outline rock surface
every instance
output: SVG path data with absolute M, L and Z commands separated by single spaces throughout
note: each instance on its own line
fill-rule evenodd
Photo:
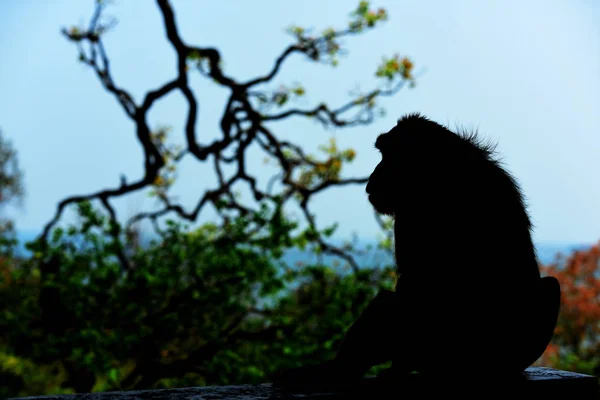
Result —
M 87 394 L 25 397 L 17 398 L 21 400 L 183 400 L 198 400 L 241 399 L 245 400 L 302 398 L 307 399 L 333 399 L 356 398 L 374 399 L 391 398 L 427 398 L 431 395 L 447 395 L 462 397 L 473 395 L 473 398 L 498 398 L 503 395 L 522 396 L 532 396 L 537 399 L 600 399 L 597 377 L 547 368 L 532 367 L 527 369 L 519 379 L 512 381 L 491 377 L 484 382 L 469 378 L 469 372 L 464 373 L 464 380 L 450 382 L 438 380 L 434 382 L 416 379 L 411 379 L 391 384 L 382 384 L 374 378 L 367 378 L 363 381 L 351 386 L 325 389 L 308 388 L 298 391 L 291 392 L 272 387 L 270 383 L 251 385 L 218 386 L 136 391 L 93 393 Z

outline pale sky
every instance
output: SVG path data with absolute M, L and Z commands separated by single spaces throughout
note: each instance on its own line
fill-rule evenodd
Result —
M 443 124 L 476 128 L 483 136 L 497 142 L 504 161 L 524 190 L 535 227 L 535 242 L 590 243 L 600 239 L 600 128 L 600 2 L 594 0 L 400 1 L 372 1 L 373 6 L 387 8 L 391 19 L 373 31 L 345 40 L 349 53 L 336 68 L 310 63 L 301 56 L 291 58 L 274 85 L 303 82 L 307 95 L 299 104 L 308 107 L 325 100 L 336 106 L 346 101 L 348 91 L 355 88 L 370 89 L 375 83 L 374 72 L 383 55 L 401 54 L 412 58 L 417 70 L 425 69 L 416 87 L 382 101 L 388 114 L 371 126 L 325 132 L 316 124 L 296 118 L 271 127 L 277 135 L 305 146 L 312 153 L 333 134 L 342 147 L 354 147 L 358 157 L 343 173 L 348 176 L 367 176 L 380 159 L 372 144 L 378 134 L 391 128 L 403 113 L 418 111 Z M 38 231 L 52 216 L 60 198 L 118 185 L 121 172 L 132 181 L 142 175 L 142 155 L 132 125 L 114 98 L 104 90 L 91 70 L 78 62 L 76 47 L 61 36 L 59 28 L 88 21 L 93 9 L 94 0 L 1 0 L 0 11 L 0 128 L 17 148 L 25 175 L 27 195 L 23 210 L 12 211 L 19 230 Z M 330 26 L 343 28 L 358 0 L 249 1 L 235 0 L 208 1 L 172 0 L 181 35 L 187 43 L 220 48 L 226 73 L 242 81 L 266 72 L 292 38 L 283 31 L 290 23 L 313 28 L 318 32 Z M 106 13 L 118 17 L 118 26 L 104 37 L 115 81 L 131 92 L 138 103 L 147 90 L 154 89 L 176 75 L 174 53 L 166 38 L 155 2 L 116 0 Z M 361 185 L 328 191 L 316 200 L 313 207 L 320 227 L 340 220 L 340 238 L 354 233 L 369 240 L 379 231 Z M 193 87 L 199 102 L 198 141 L 205 143 L 215 136 L 226 93 L 197 74 L 192 77 Z M 211 168 L 190 160 L 183 164 L 175 192 L 188 207 L 214 182 Z M 150 125 L 172 124 L 174 138 L 181 142 L 186 105 L 178 93 L 167 97 L 150 112 Z M 116 203 L 123 218 L 153 203 L 144 196 L 135 196 Z M 264 180 L 268 177 L 259 157 L 253 171 Z

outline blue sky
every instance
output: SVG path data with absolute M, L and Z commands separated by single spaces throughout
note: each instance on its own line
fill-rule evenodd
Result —
M 311 122 L 295 119 L 271 127 L 279 137 L 293 139 L 312 151 L 333 135 L 342 146 L 358 149 L 357 160 L 343 172 L 348 175 L 367 175 L 380 159 L 372 145 L 376 135 L 391 128 L 400 115 L 417 110 L 441 123 L 478 129 L 485 137 L 498 142 L 502 159 L 524 188 L 535 227 L 534 238 L 537 242 L 588 243 L 600 239 L 600 156 L 600 2 L 592 0 L 468 1 L 372 1 L 388 10 L 391 18 L 379 28 L 346 41 L 349 53 L 336 68 L 309 63 L 299 56 L 290 59 L 275 85 L 302 82 L 308 93 L 299 105 L 309 106 L 324 100 L 338 106 L 356 86 L 367 90 L 375 85 L 374 71 L 382 56 L 397 53 L 411 57 L 417 69 L 426 68 L 416 87 L 384 100 L 387 115 L 369 127 L 325 131 Z M 77 62 L 77 50 L 60 35 L 60 27 L 87 22 L 93 10 L 93 0 L 0 1 L 0 127 L 18 149 L 25 176 L 27 195 L 23 208 L 6 210 L 16 218 L 19 230 L 36 231 L 53 216 L 57 201 L 66 196 L 118 185 L 121 172 L 133 180 L 142 174 L 142 155 L 131 124 L 114 99 L 104 91 L 92 71 Z M 184 41 L 202 46 L 217 46 L 223 54 L 225 72 L 242 81 L 268 71 L 277 55 L 292 39 L 283 30 L 292 23 L 313 28 L 318 32 L 329 26 L 342 27 L 358 1 L 240 1 L 172 1 Z M 175 75 L 174 53 L 165 38 L 161 18 L 155 3 L 118 0 L 106 12 L 119 18 L 118 26 L 104 37 L 115 80 L 140 100 L 145 92 L 160 85 Z M 331 190 L 316 200 L 313 207 L 321 226 L 340 220 L 340 237 L 354 232 L 364 238 L 373 238 L 378 230 L 362 186 Z M 193 88 L 199 101 L 198 141 L 206 143 L 218 133 L 217 121 L 227 92 L 193 74 Z M 214 182 L 210 168 L 191 161 L 183 163 L 175 192 L 188 207 Z M 186 106 L 178 93 L 166 98 L 150 112 L 150 125 L 172 124 L 175 140 L 180 141 Z M 152 206 L 152 200 L 140 195 L 115 202 L 122 218 Z M 257 154 L 254 172 L 264 179 L 270 176 Z

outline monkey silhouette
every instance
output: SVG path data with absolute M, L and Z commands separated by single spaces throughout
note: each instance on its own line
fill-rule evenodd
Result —
M 394 380 L 416 371 L 421 376 L 452 377 L 466 373 L 470 375 L 517 376 L 540 357 L 550 343 L 559 313 L 561 290 L 557 279 L 550 276 L 542 277 L 531 235 L 532 227 L 520 187 L 497 157 L 494 146 L 481 140 L 477 133 L 453 131 L 419 114 L 404 115 L 391 130 L 377 137 L 375 148 L 381 152 L 381 160 L 370 176 L 366 188 L 369 200 L 376 211 L 394 218 L 394 252 L 398 278 L 394 291 L 381 291 L 348 330 L 334 359 L 323 363 L 281 371 L 273 382 L 276 387 L 347 384 L 358 381 L 373 366 L 391 361 L 391 367 L 379 374 L 379 379 Z

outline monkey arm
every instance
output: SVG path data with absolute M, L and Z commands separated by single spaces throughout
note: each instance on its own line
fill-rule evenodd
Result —
M 348 330 L 335 358 L 323 364 L 311 365 L 284 371 L 277 376 L 273 383 L 274 386 L 283 387 L 301 386 L 309 384 L 318 385 L 343 384 L 361 379 L 370 367 L 392 360 L 394 342 L 396 341 L 394 323 L 397 323 L 396 315 L 398 307 L 398 300 L 395 292 L 385 290 L 380 292 L 371 302 Z

